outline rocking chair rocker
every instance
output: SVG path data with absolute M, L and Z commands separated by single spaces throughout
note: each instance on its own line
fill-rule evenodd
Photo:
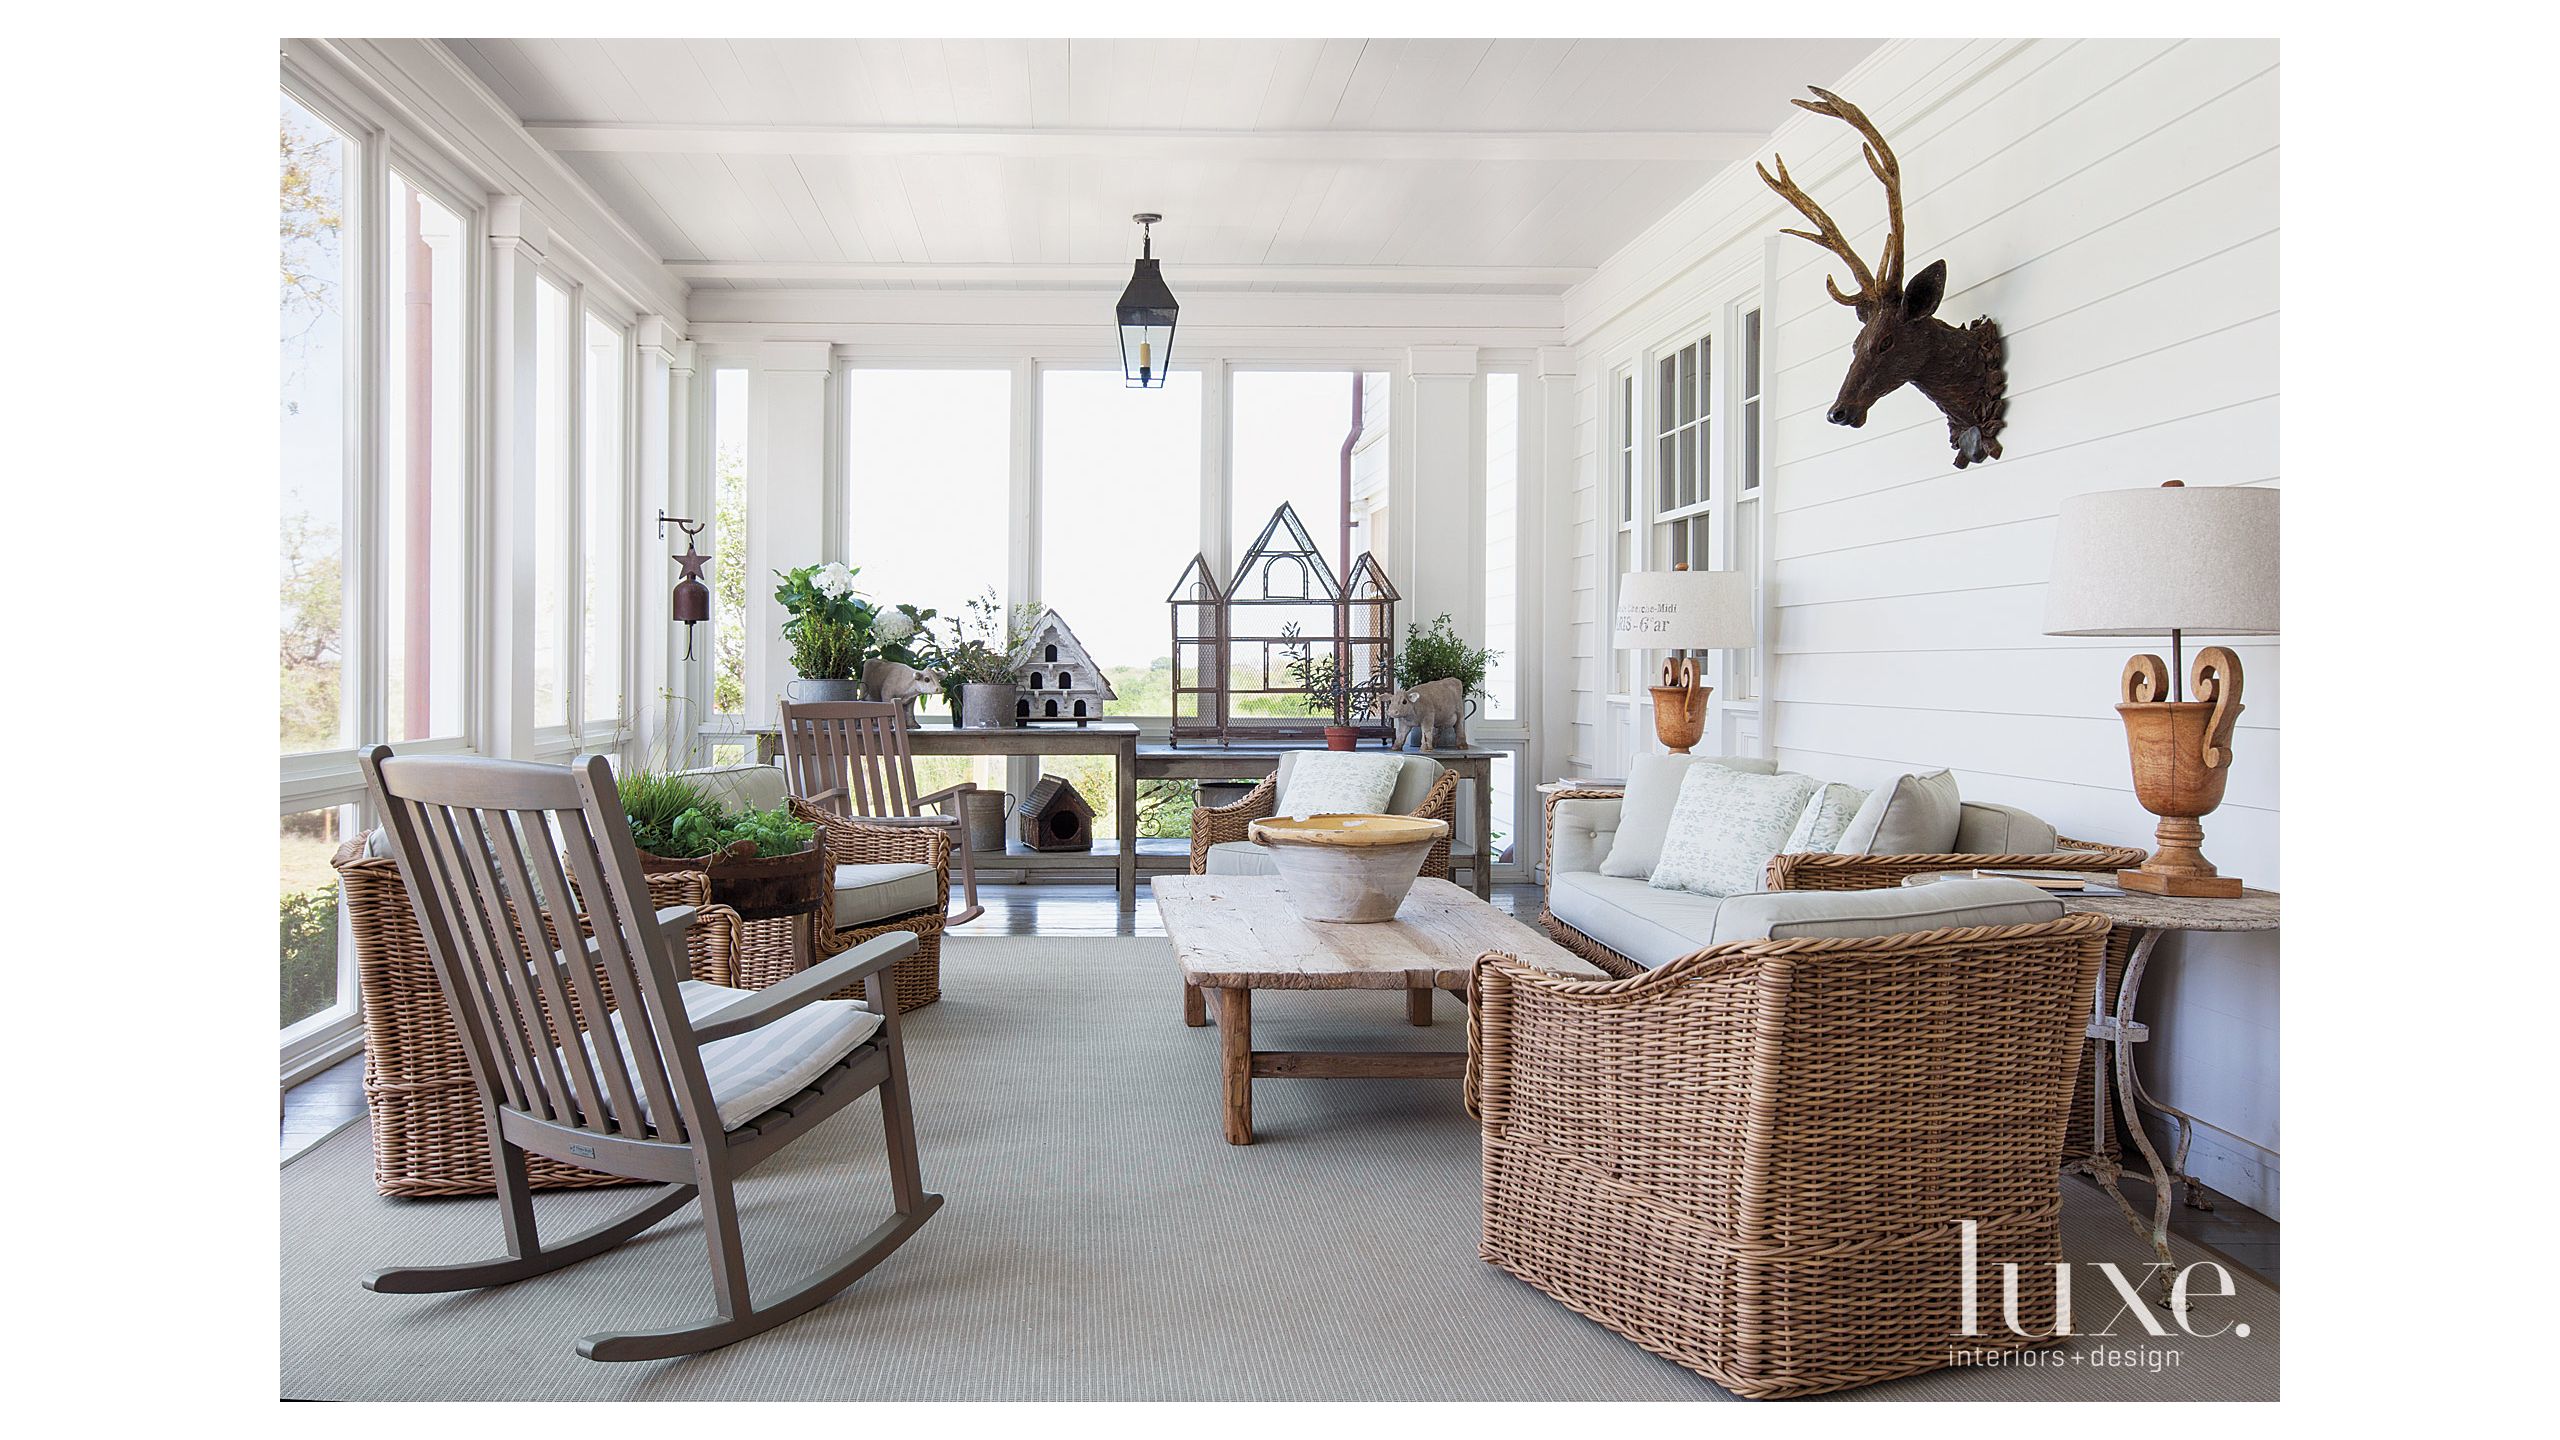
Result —
M 685 980 L 682 944 L 692 907 L 654 910 L 609 766 L 601 756 L 568 768 L 463 756 L 399 757 L 375 745 L 362 764 L 477 1083 L 495 1169 L 506 1255 L 480 1262 L 385 1269 L 363 1279 L 368 1291 L 415 1294 L 498 1286 L 550 1272 L 610 1250 L 700 1198 L 717 1314 L 690 1326 L 586 1335 L 577 1350 L 597 1361 L 648 1360 L 708 1351 L 762 1332 L 825 1303 L 902 1245 L 943 1203 L 921 1186 L 903 1050 L 886 972 L 918 946 L 913 934 L 880 935 L 761 992 Z M 738 1221 L 736 1179 L 862 1095 L 880 1093 L 895 1212 L 838 1261 L 759 1305 L 749 1292 Z M 538 1234 L 527 1181 L 528 1153 L 663 1186 L 623 1212 L 574 1236 L 546 1243 Z M 561 954 L 556 937 L 580 936 L 572 878 L 594 924 L 581 956 Z M 858 983 L 868 1004 L 821 998 Z

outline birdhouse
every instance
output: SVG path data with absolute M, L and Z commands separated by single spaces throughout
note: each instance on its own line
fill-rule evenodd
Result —
M 1010 659 L 1018 690 L 1017 718 L 1027 723 L 1072 720 L 1080 726 L 1102 715 L 1105 702 L 1116 699 L 1116 692 L 1078 638 L 1054 609 L 1044 609 Z
M 1036 851 L 1090 851 L 1093 846 L 1092 822 L 1096 812 L 1068 781 L 1058 776 L 1043 776 L 1017 809 L 1018 834 L 1026 847 Z

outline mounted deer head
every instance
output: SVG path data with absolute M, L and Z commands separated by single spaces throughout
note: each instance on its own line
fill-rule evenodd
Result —
M 1817 228 L 1781 230 L 1825 247 L 1845 264 L 1858 289 L 1846 294 L 1829 274 L 1824 281 L 1833 300 L 1853 308 L 1863 324 L 1842 387 L 1825 417 L 1833 424 L 1862 427 L 1874 402 L 1909 382 L 1946 415 L 1957 468 L 2003 454 L 1998 436 L 2005 423 L 2005 376 L 1999 327 L 1985 316 L 1960 329 L 1934 316 L 1948 287 L 1945 261 L 1934 261 L 1905 283 L 1905 236 L 1899 163 L 1879 130 L 1856 106 L 1819 87 L 1810 87 L 1818 101 L 1793 100 L 1801 108 L 1846 122 L 1864 138 L 1864 160 L 1884 188 L 1889 228 L 1877 268 L 1872 272 L 1828 215 L 1792 179 L 1781 156 L 1774 176 L 1759 167 L 1761 178 Z

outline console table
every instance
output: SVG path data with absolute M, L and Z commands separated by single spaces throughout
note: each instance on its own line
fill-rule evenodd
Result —
M 2269 931 L 2279 928 L 2279 894 L 2249 888 L 2237 899 L 2181 898 L 2138 893 L 2057 895 L 2067 913 L 2096 913 L 2133 933 L 2132 947 L 2119 983 L 2111 1015 L 2102 984 L 2086 1034 L 2094 1042 L 2092 1064 L 2095 1144 L 2090 1155 L 2073 1158 L 2072 1168 L 2097 1180 L 2113 1196 L 2136 1232 L 2148 1240 L 2164 1265 L 2159 1277 L 2164 1292 L 2176 1270 L 2167 1239 L 2172 1189 L 2186 1186 L 2189 1203 L 2200 1204 L 2185 1166 L 2196 1122 L 2192 1116 L 2149 1095 L 2133 1062 L 2133 1046 L 2149 1039 L 2148 1027 L 2133 1019 L 2144 972 L 2161 937 L 2172 931 L 2219 932 Z M 2111 1072 L 2130 1138 L 2148 1164 L 2154 1202 L 2148 1223 L 2119 1189 L 2126 1168 L 2102 1141 L 2109 1128 L 2109 1084 Z M 2144 1109 L 2163 1116 L 2178 1128 L 2172 1155 L 2164 1161 L 2141 1123 Z

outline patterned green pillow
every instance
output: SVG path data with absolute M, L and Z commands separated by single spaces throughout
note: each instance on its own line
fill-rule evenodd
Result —
M 1649 881 L 1652 888 L 1725 896 L 1763 890 L 1768 861 L 1781 851 L 1818 783 L 1803 774 L 1755 775 L 1715 765 L 1695 765 L 1684 778 L 1659 861 Z
M 1320 814 L 1384 814 L 1404 765 L 1402 759 L 1394 755 L 1325 751 L 1304 753 L 1296 757 L 1286 786 L 1277 797 L 1274 815 L 1299 819 Z
M 1833 852 L 1850 822 L 1868 796 L 1865 790 L 1839 782 L 1818 784 L 1779 853 L 1793 854 Z

